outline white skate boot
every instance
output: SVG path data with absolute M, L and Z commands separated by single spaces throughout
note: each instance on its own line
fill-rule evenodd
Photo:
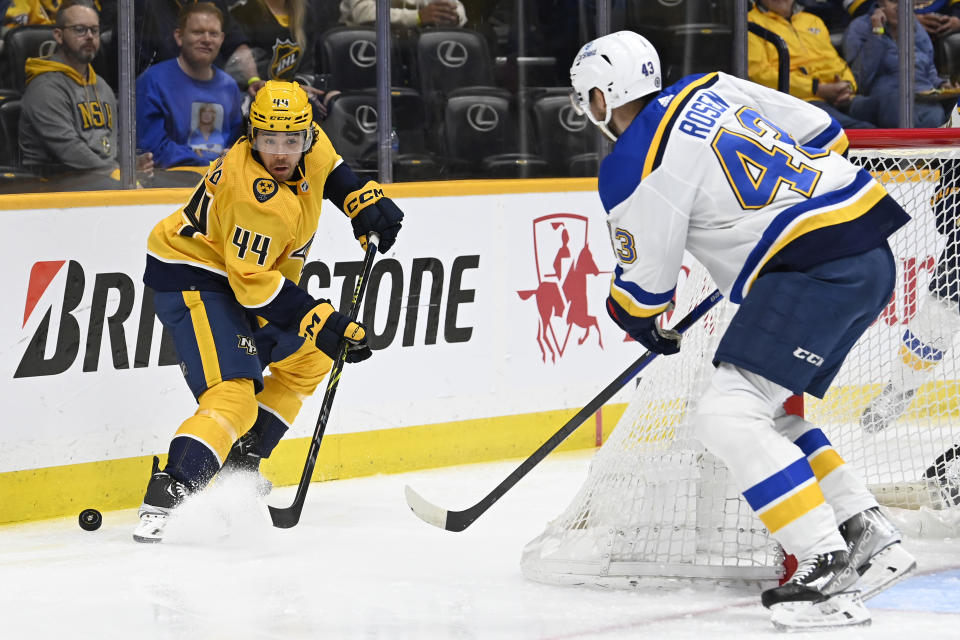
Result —
M 916 560 L 901 546 L 901 535 L 892 522 L 883 515 L 878 506 L 861 512 L 846 520 L 840 527 L 841 534 L 847 543 L 851 563 L 861 578 L 855 583 L 865 601 L 894 585 L 916 568 Z
M 916 390 L 898 390 L 891 384 L 887 384 L 883 390 L 864 410 L 860 419 L 861 426 L 867 433 L 876 433 L 885 429 L 898 419 L 908 408 Z
M 159 470 L 159 459 L 154 456 L 152 473 L 143 502 L 139 510 L 140 523 L 136 528 L 133 534 L 133 540 L 142 543 L 157 543 L 162 540 L 167 522 L 171 511 L 182 503 L 184 499 L 189 493 L 188 488 L 168 474 Z

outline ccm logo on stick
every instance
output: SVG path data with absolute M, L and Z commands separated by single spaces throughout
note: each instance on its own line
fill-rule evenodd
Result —
M 820 356 L 802 348 L 798 347 L 793 353 L 794 357 L 804 360 L 818 367 L 822 366 L 824 359 Z

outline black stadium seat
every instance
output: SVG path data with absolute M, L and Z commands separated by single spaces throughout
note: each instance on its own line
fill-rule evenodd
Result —
M 365 91 L 343 93 L 331 102 L 329 116 L 322 122 L 322 127 L 337 151 L 351 167 L 362 172 L 375 172 L 378 167 L 378 142 L 379 118 L 375 89 Z M 441 171 L 440 160 L 426 150 L 422 98 L 410 88 L 395 88 L 391 91 L 392 115 L 392 124 L 399 137 L 399 154 L 394 159 L 395 180 L 406 180 L 436 178 Z
M 493 65 L 486 39 L 478 32 L 466 29 L 438 29 L 426 31 L 420 35 L 416 45 L 418 73 L 420 83 L 421 93 L 427 101 L 435 101 L 438 96 L 449 97 L 457 89 L 480 87 L 494 87 Z
M 53 27 L 46 25 L 28 25 L 11 29 L 4 36 L 2 75 L 2 88 L 12 89 L 22 93 L 25 86 L 25 65 L 27 58 L 46 56 L 52 54 L 56 46 L 56 42 L 53 37 Z
M 533 99 L 532 113 L 537 135 L 540 142 L 542 155 L 549 164 L 554 174 L 564 176 L 597 176 L 598 156 L 594 150 L 596 130 L 584 114 L 579 116 L 571 103 L 568 95 L 545 95 Z
M 330 75 L 329 88 L 344 91 L 372 88 L 376 87 L 376 70 L 377 44 L 376 33 L 373 27 L 353 26 L 339 26 L 325 31 L 320 37 L 320 63 L 322 71 Z M 407 83 L 399 48 L 395 45 L 391 49 L 392 85 L 399 86 Z
M 504 97 L 480 93 L 476 94 L 460 93 L 448 99 L 445 106 L 443 127 L 449 164 L 455 177 L 478 177 L 503 178 L 540 177 L 549 174 L 548 163 L 536 154 L 520 152 L 517 123 L 511 111 L 509 101 Z

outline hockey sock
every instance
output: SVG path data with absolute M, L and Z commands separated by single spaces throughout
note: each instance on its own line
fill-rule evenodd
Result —
M 708 450 L 724 462 L 750 506 L 785 550 L 801 558 L 845 548 L 845 544 L 837 528 L 833 510 L 826 501 L 805 455 L 798 447 L 775 431 L 773 417 L 775 411 L 789 395 L 789 391 L 755 374 L 722 362 L 715 372 L 700 402 L 695 419 L 695 433 Z
M 779 433 L 796 444 L 804 453 L 820 486 L 826 500 L 834 510 L 838 526 L 850 517 L 867 509 L 877 506 L 877 501 L 864 484 L 834 448 L 825 434 L 817 427 L 796 415 L 784 415 L 774 419 L 774 426 Z

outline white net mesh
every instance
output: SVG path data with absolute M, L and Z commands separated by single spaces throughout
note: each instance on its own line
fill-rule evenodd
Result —
M 692 437 L 690 419 L 712 368 L 711 359 L 723 330 L 736 308 L 724 301 L 685 334 L 681 354 L 657 359 L 642 372 L 625 413 L 591 463 L 587 479 L 567 509 L 524 549 L 521 565 L 526 577 L 544 582 L 625 586 L 647 577 L 771 579 L 780 575 L 782 559 L 777 546 L 732 485 L 727 470 Z M 953 173 L 951 161 L 960 159 L 960 149 L 852 150 L 851 159 L 871 171 L 914 218 L 890 240 L 898 262 L 898 286 L 890 305 L 854 348 L 824 401 L 806 397 L 805 417 L 823 428 L 843 457 L 857 467 L 883 505 L 942 510 L 960 502 L 960 456 L 953 458 L 951 446 L 960 439 L 957 362 L 950 347 L 960 327 L 960 277 L 944 267 L 954 264 L 941 255 L 949 237 L 939 233 L 930 199 L 950 184 L 940 184 Z M 689 257 L 678 290 L 673 322 L 686 314 L 715 288 L 702 266 Z M 928 284 L 939 262 L 941 268 L 937 298 L 928 294 Z M 905 357 L 900 348 L 921 354 L 918 358 Z M 957 300 L 944 294 L 953 282 Z M 902 337 L 912 328 L 915 341 Z

